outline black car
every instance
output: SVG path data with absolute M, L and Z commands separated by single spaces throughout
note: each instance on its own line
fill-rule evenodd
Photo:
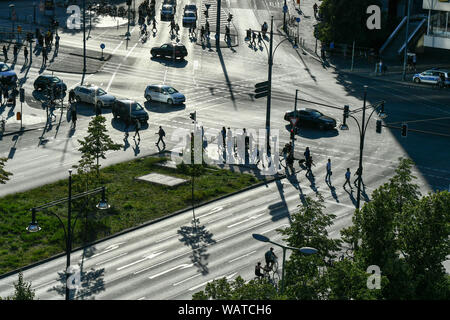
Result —
M 51 91 L 54 87 L 56 90 L 56 92 L 64 92 L 68 89 L 67 88 L 66 84 L 59 78 L 55 76 L 49 75 L 40 75 L 34 82 L 34 89 L 36 90 Z
M 154 57 L 170 57 L 174 59 L 178 58 L 183 59 L 188 55 L 188 53 L 186 47 L 181 43 L 166 43 L 159 47 L 153 47 L 150 52 L 153 58 Z
M 112 112 L 114 119 L 121 118 L 125 122 L 129 124 L 134 122 L 135 119 L 138 119 L 141 123 L 145 124 L 149 119 L 148 113 L 144 109 L 138 102 L 131 100 L 115 100 L 112 108 Z
M 332 129 L 336 127 L 336 120 L 330 117 L 324 115 L 320 112 L 314 109 L 304 108 L 306 109 L 300 109 L 296 111 L 285 112 L 284 120 L 291 122 L 291 118 L 297 118 L 296 126 L 299 127 L 308 126 L 312 126 L 317 127 L 322 130 Z

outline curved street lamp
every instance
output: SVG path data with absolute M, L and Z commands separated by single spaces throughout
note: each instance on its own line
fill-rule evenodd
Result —
M 70 256 L 72 249 L 72 242 L 73 232 L 80 213 L 76 217 L 72 225 L 71 216 L 71 204 L 72 200 L 81 198 L 102 192 L 102 198 L 95 208 L 102 210 L 109 209 L 110 207 L 106 200 L 105 194 L 106 189 L 104 186 L 72 196 L 72 169 L 69 169 L 69 178 L 68 197 L 47 203 L 38 207 L 31 208 L 32 214 L 32 221 L 26 229 L 28 232 L 33 233 L 40 231 L 41 229 L 36 220 L 36 212 L 41 211 L 47 208 L 68 202 L 67 229 L 61 218 L 57 215 L 51 212 L 48 213 L 57 218 L 63 228 L 66 245 L 66 280 L 67 282 L 70 264 Z M 68 283 L 66 283 L 66 300 L 70 300 L 70 295 Z
M 367 90 L 368 86 L 364 84 L 364 98 L 363 107 L 354 111 L 350 112 L 349 106 L 344 106 L 344 117 L 343 122 L 340 127 L 341 130 L 348 130 L 349 127 L 346 123 L 346 119 L 349 117 L 353 118 L 356 122 L 358 126 L 360 137 L 360 149 L 359 164 L 358 171 L 359 169 L 357 192 L 357 209 L 361 208 L 360 207 L 360 199 L 362 176 L 362 163 L 364 143 L 365 136 L 369 121 L 373 114 L 377 111 L 379 119 L 384 119 L 388 116 L 384 109 L 384 105 L 385 101 L 378 102 L 371 107 L 374 107 L 366 122 L 365 119 L 366 104 Z M 362 110 L 362 120 L 361 125 L 357 118 L 351 115 L 360 111 Z
M 283 294 L 284 290 L 284 283 L 285 265 L 285 261 L 286 249 L 289 249 L 294 251 L 298 251 L 302 253 L 308 255 L 315 254 L 319 251 L 317 249 L 310 247 L 303 247 L 299 248 L 287 246 L 271 241 L 269 238 L 260 234 L 252 234 L 253 238 L 259 241 L 264 242 L 268 242 L 278 246 L 282 248 L 283 250 L 282 274 L 282 279 L 281 294 Z

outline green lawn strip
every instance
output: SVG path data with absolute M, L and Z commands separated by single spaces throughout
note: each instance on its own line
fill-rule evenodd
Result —
M 191 205 L 191 177 L 174 169 L 157 166 L 156 162 L 164 161 L 164 158 L 148 157 L 117 164 L 101 169 L 102 183 L 107 188 L 106 197 L 112 208 L 105 211 L 95 210 L 95 204 L 102 198 L 99 194 L 73 202 L 72 220 L 82 211 L 83 215 L 78 219 L 74 232 L 73 249 L 85 243 L 100 239 L 123 230 L 166 215 Z M 13 270 L 52 256 L 65 251 L 64 232 L 58 219 L 50 214 L 51 212 L 59 215 L 63 222 L 67 222 L 67 204 L 37 212 L 36 218 L 42 230 L 36 233 L 28 233 L 25 229 L 31 221 L 30 208 L 42 205 L 48 202 L 68 197 L 68 181 L 66 179 L 51 184 L 0 198 L 0 274 Z M 247 187 L 259 182 L 254 176 L 221 169 L 206 170 L 201 176 L 195 178 L 195 201 L 200 203 Z M 136 178 L 154 172 L 189 180 L 188 183 L 172 188 L 136 180 Z M 73 194 L 83 191 L 80 187 L 78 177 L 73 175 Z M 97 186 L 88 186 L 91 190 Z

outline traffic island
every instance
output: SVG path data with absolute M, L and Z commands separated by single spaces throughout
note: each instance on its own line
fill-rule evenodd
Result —
M 87 199 L 76 200 L 72 202 L 72 217 L 82 214 L 74 229 L 73 248 L 88 245 L 100 240 L 111 237 L 183 212 L 192 205 L 192 190 L 190 173 L 182 166 L 176 169 L 156 165 L 170 159 L 164 157 L 150 156 L 109 166 L 101 169 L 99 179 L 94 171 L 88 179 L 77 174 L 72 174 L 72 188 L 74 195 L 99 186 L 106 186 L 106 199 L 111 208 L 107 210 L 96 210 L 95 205 L 101 197 L 92 196 Z M 49 213 L 55 213 L 65 222 L 67 218 L 67 203 L 53 207 L 37 214 L 36 218 L 42 228 L 42 232 L 28 233 L 24 229 L 30 224 L 30 209 L 39 205 L 67 197 L 68 193 L 67 179 L 33 189 L 0 198 L 0 271 L 0 275 L 20 268 L 27 269 L 30 264 L 59 255 L 64 251 L 64 236 L 57 218 Z M 198 206 L 208 202 L 256 186 L 260 181 L 252 175 L 226 170 L 203 170 L 195 179 L 194 197 L 195 205 Z M 135 179 L 144 173 L 161 175 L 163 180 L 168 176 L 186 181 L 184 183 L 172 186 Z M 90 181 L 88 186 L 85 181 Z

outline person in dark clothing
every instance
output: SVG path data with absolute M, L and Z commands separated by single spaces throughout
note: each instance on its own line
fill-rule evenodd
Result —
M 44 47 L 42 53 L 42 66 L 46 65 L 48 57 L 47 54 L 47 47 Z
M 77 118 L 77 114 L 76 109 L 72 107 L 71 110 L 71 119 L 73 123 L 73 127 L 75 130 L 76 126 Z
M 72 88 L 69 92 L 69 103 L 73 103 L 75 99 L 75 93 L 73 89 Z
M 223 146 L 225 149 L 226 145 L 226 129 L 224 126 L 221 131 L 223 142 Z
M 19 91 L 14 87 L 11 93 L 11 100 L 12 98 L 13 107 L 17 106 L 16 105 L 16 100 L 17 96 L 19 93 Z
M 256 34 L 253 30 L 252 35 L 252 39 L 251 43 L 255 46 L 256 46 Z
M 8 60 L 7 49 L 5 45 L 4 44 L 2 51 L 3 49 L 4 60 L 7 61 Z
M 16 61 L 18 54 L 19 49 L 16 43 L 13 48 L 14 61 L 15 59 Z
M 133 138 L 134 140 L 137 134 L 139 142 L 141 140 L 140 138 L 140 134 L 139 132 L 141 128 L 141 124 L 139 120 L 137 119 L 135 119 L 135 133 Z
M 350 187 L 352 191 L 353 189 L 351 185 L 350 178 L 351 175 L 350 170 L 348 167 L 347 170 L 345 174 L 345 182 L 343 186 L 344 190 L 347 183 Z
M 165 137 L 165 132 L 162 128 L 162 126 L 159 126 L 159 130 L 156 134 L 160 135 L 159 136 L 159 138 L 157 142 L 156 141 L 156 145 L 157 145 L 159 149 L 159 143 L 162 142 L 163 144 L 163 149 L 165 149 L 166 145 L 163 139 L 164 135 Z
M 28 51 L 27 47 L 24 47 L 24 56 L 25 60 L 24 63 L 27 64 L 28 62 Z
M 311 156 L 307 158 L 305 163 L 307 168 L 307 170 L 306 175 L 310 174 L 313 178 L 314 176 L 312 172 L 311 167 L 313 163 L 312 157 Z
M 201 26 L 200 35 L 201 33 L 201 41 L 203 42 L 205 39 L 205 31 L 204 26 Z
M 310 152 L 309 147 L 306 147 L 304 154 L 305 160 L 305 161 L 309 161 L 308 160 L 310 157 Z

